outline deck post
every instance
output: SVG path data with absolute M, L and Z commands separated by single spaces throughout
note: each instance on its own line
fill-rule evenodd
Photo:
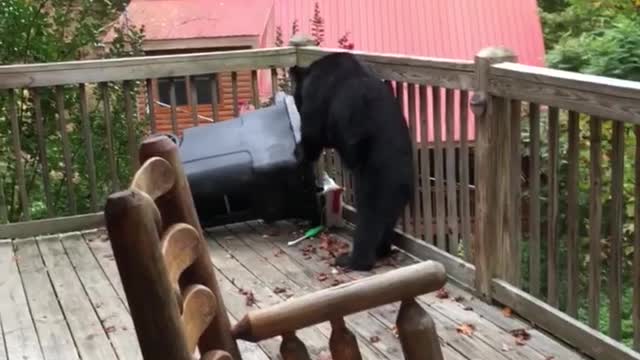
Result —
M 508 222 L 515 214 L 506 214 L 512 208 L 508 205 L 510 190 L 510 145 L 509 102 L 506 98 L 493 96 L 488 93 L 491 65 L 503 62 L 514 62 L 517 58 L 511 50 L 504 48 L 487 48 L 480 51 L 475 57 L 476 73 L 475 92 L 471 100 L 471 107 L 476 119 L 477 132 L 475 157 L 477 173 L 476 201 L 475 242 L 472 247 L 476 269 L 475 286 L 480 296 L 489 299 L 491 295 L 491 280 L 496 276 L 509 281 L 514 277 L 508 269 L 514 266 L 514 259 L 520 258 L 514 251 L 510 238 Z

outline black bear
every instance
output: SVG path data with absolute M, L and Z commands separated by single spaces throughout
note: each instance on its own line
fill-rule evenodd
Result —
M 294 86 L 294 98 L 301 117 L 301 143 L 297 153 L 304 161 L 315 162 L 320 156 L 324 148 L 333 148 L 338 152 L 344 165 L 354 173 L 357 213 L 356 228 L 352 252 L 338 257 L 334 265 L 367 272 L 374 267 L 376 259 L 390 255 L 394 226 L 413 195 L 414 173 L 411 140 L 408 127 L 399 104 L 386 84 L 350 53 L 333 53 L 317 60 L 307 67 L 293 66 L 290 71 Z

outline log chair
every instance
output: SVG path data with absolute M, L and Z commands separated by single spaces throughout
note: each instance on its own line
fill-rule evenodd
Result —
M 241 359 L 236 339 L 256 342 L 276 336 L 282 336 L 280 352 L 284 360 L 301 360 L 310 358 L 304 343 L 296 336 L 296 331 L 326 321 L 331 322 L 332 330 L 329 345 L 333 360 L 353 360 L 362 359 L 355 335 L 345 326 L 344 316 L 401 300 L 401 305 L 396 323 L 405 358 L 411 360 L 424 359 L 443 360 L 442 353 L 433 320 L 423 308 L 415 302 L 414 297 L 442 288 L 446 281 L 445 269 L 440 263 L 428 261 L 291 299 L 271 307 L 248 312 L 232 329 L 230 324 L 204 237 L 198 220 L 190 190 L 179 159 L 177 145 L 166 136 L 156 135 L 143 140 L 139 153 L 141 166 L 137 171 L 128 189 L 109 195 L 105 209 L 106 226 L 144 359 L 192 360 L 198 352 L 206 360 Z

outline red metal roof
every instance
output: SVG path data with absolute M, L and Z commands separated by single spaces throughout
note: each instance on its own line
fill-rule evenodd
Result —
M 127 11 L 120 17 L 119 21 L 128 21 L 137 25 L 145 24 L 145 39 L 150 40 L 164 40 L 225 37 L 234 36 L 261 36 L 265 30 L 268 20 L 273 8 L 273 0 L 132 0 L 127 7 Z M 108 34 L 105 38 L 107 42 L 111 39 L 112 34 Z
M 320 11 L 325 23 L 325 40 L 322 46 L 336 48 L 338 39 L 348 32 L 356 50 L 442 58 L 472 60 L 477 52 L 486 46 L 505 46 L 515 51 L 521 63 L 537 66 L 544 66 L 544 48 L 542 30 L 536 0 L 325 0 L 318 0 Z M 290 37 L 293 20 L 297 18 L 300 32 L 311 34 L 310 20 L 314 13 L 315 0 L 275 0 L 275 26 L 281 26 L 285 41 Z M 454 141 L 460 140 L 459 105 L 454 110 Z M 475 122 L 469 110 L 469 140 L 475 140 Z M 428 119 L 429 142 L 433 141 L 433 122 L 431 114 Z M 442 139 L 446 139 L 445 113 L 442 119 Z M 443 91 L 441 108 L 446 109 Z M 417 139 L 422 138 L 418 122 Z M 428 113 L 432 114 L 432 105 L 429 101 Z M 456 93 L 455 98 L 457 103 L 460 95 Z M 407 105 L 407 97 L 405 92 L 405 110 Z
M 536 0 L 331 0 L 317 0 L 325 23 L 325 42 L 323 46 L 336 48 L 339 37 L 348 32 L 357 50 L 456 59 L 472 59 L 479 50 L 488 46 L 507 46 L 518 54 L 521 63 L 542 66 L 544 57 L 543 37 Z M 286 40 L 290 37 L 292 21 L 297 18 L 301 32 L 310 33 L 310 20 L 313 16 L 315 0 L 275 0 L 275 26 L 281 26 Z

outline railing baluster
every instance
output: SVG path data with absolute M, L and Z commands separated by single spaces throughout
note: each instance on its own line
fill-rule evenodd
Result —
M 155 111 L 155 106 L 153 86 L 153 79 L 146 79 L 146 87 L 147 103 L 149 114 L 150 127 L 151 133 L 157 133 L 157 125 Z
M 280 353 L 283 359 L 284 360 L 310 360 L 310 357 L 305 345 L 296 335 L 295 333 L 287 333 L 282 335 L 282 342 L 280 348 Z
M 633 345 L 635 350 L 640 352 L 640 231 L 635 230 L 634 233 L 634 248 L 633 271 L 633 307 L 632 312 L 634 341 Z M 634 229 L 640 229 L 640 126 L 634 126 L 636 143 L 635 152 L 635 168 L 634 175 L 635 179 L 634 194 Z
M 521 243 L 522 239 L 521 234 L 522 213 L 521 204 L 521 105 L 521 101 L 511 100 L 509 104 L 510 117 L 508 121 L 510 132 L 510 172 L 509 176 L 510 182 L 510 190 L 507 205 L 508 224 L 510 236 L 509 241 L 512 253 L 511 262 L 509 267 L 511 275 L 509 279 L 512 284 L 519 287 L 521 283 Z
M 590 120 L 590 165 L 589 225 L 590 250 L 589 279 L 589 323 L 592 328 L 599 329 L 600 297 L 600 276 L 601 249 L 602 205 L 601 192 L 602 180 L 601 159 L 602 161 L 601 148 L 602 120 L 594 116 Z
M 8 221 L 8 214 L 7 205 L 4 192 L 4 178 L 0 176 L 0 224 L 6 224 Z
M 85 84 L 79 84 L 80 107 L 83 137 L 85 147 L 87 166 L 87 171 L 89 179 L 90 203 L 90 208 L 92 212 L 96 212 L 98 208 L 96 177 L 96 171 L 91 127 L 89 117 L 86 88 Z
M 195 76 L 189 77 L 190 98 L 192 121 L 193 126 L 195 127 L 199 126 L 198 107 L 198 99 L 197 84 L 197 80 Z
M 532 296 L 540 297 L 541 285 L 540 277 L 541 273 L 540 267 L 541 261 L 541 245 L 540 240 L 541 236 L 540 211 L 540 105 L 533 103 L 529 103 L 530 143 L 529 190 L 529 290 Z
M 259 91 L 258 76 L 257 70 L 252 70 L 251 73 L 251 80 L 252 102 L 255 109 L 259 109 L 260 107 Z
M 395 90 L 397 102 L 402 110 L 403 116 L 406 110 L 405 99 L 405 85 L 409 85 L 402 82 L 397 81 Z M 410 217 L 411 206 L 407 205 L 404 209 L 404 214 L 403 218 L 402 227 L 403 231 L 409 234 L 412 232 L 411 227 L 410 221 L 411 215 Z
M 211 79 L 211 94 L 212 118 L 215 122 L 219 121 L 219 102 L 220 96 L 218 86 L 219 82 L 218 79 L 219 79 L 217 74 L 212 74 Z
M 127 131 L 129 156 L 130 156 L 129 162 L 133 174 L 139 167 L 139 162 L 137 154 L 137 142 L 135 125 L 135 120 L 133 114 L 133 106 L 132 97 L 134 96 L 132 93 L 132 86 L 131 81 L 123 81 L 123 90 L 125 110 L 125 118 Z
M 231 74 L 232 97 L 233 105 L 233 113 L 235 117 L 239 116 L 239 108 L 238 87 L 238 76 L 237 72 L 233 71 Z
M 422 204 L 423 220 L 423 231 L 424 237 L 427 243 L 433 243 L 433 228 L 432 199 L 431 176 L 431 166 L 429 142 L 428 90 L 427 85 L 420 85 L 419 90 L 420 104 L 421 138 L 421 157 L 420 161 L 421 177 Z
M 273 99 L 275 102 L 275 96 L 278 91 L 278 76 L 277 69 L 275 68 L 271 68 L 270 70 L 271 74 L 271 78 L 272 92 Z
M 444 174 L 442 132 L 441 92 L 440 87 L 432 87 L 433 123 L 434 130 L 435 172 L 434 170 L 435 181 L 436 215 L 437 246 L 442 250 L 447 250 L 446 235 L 446 225 L 445 220 L 446 214 Z
M 426 359 L 433 360 L 444 360 L 436 329 L 435 323 L 429 314 L 413 299 L 402 301 L 397 319 L 396 324 L 405 359 L 410 360 Z
M 569 112 L 568 135 L 568 172 L 567 185 L 568 195 L 567 224 L 568 228 L 567 254 L 568 285 L 567 304 L 567 313 L 576 318 L 578 310 L 579 266 L 578 227 L 579 223 L 578 212 L 578 190 L 579 152 L 579 114 L 575 112 Z
M 22 213 L 21 220 L 30 220 L 31 218 L 30 206 L 26 184 L 23 159 L 22 154 L 22 148 L 20 134 L 20 126 L 17 114 L 17 107 L 15 93 L 13 89 L 8 89 L 8 114 L 11 124 L 11 131 L 13 151 L 16 163 L 16 176 Z
M 51 192 L 49 168 L 46 143 L 46 134 L 44 129 L 41 100 L 38 89 L 33 89 L 31 93 L 32 95 L 34 105 L 35 125 L 35 129 L 37 138 L 38 150 L 42 174 L 44 195 L 45 195 L 45 202 L 47 209 L 47 214 L 49 217 L 53 217 L 55 212 L 54 205 L 54 201 Z
M 332 330 L 329 342 L 332 358 L 334 360 L 361 360 L 362 356 L 359 349 L 356 336 L 346 327 L 343 317 L 335 320 L 331 321 Z
M 608 283 L 609 307 L 609 336 L 616 340 L 621 340 L 621 325 L 622 260 L 623 233 L 624 211 L 623 197 L 624 173 L 624 123 L 619 121 L 614 121 L 613 126 L 612 149 L 611 159 L 612 163 L 611 174 L 611 210 L 610 233 L 611 239 L 608 269 L 609 278 Z
M 174 135 L 178 135 L 179 128 L 177 121 L 177 104 L 175 79 L 170 77 L 169 81 L 170 89 L 169 87 L 170 95 L 170 103 L 171 119 L 172 131 Z
M 65 175 L 68 193 L 69 206 L 72 214 L 77 214 L 77 206 L 73 180 L 74 176 L 74 173 L 72 165 L 72 159 L 65 113 L 64 90 L 63 86 L 56 86 L 56 97 L 58 116 L 58 124 L 62 142 L 65 171 Z
M 469 139 L 469 104 L 469 96 L 467 91 L 462 90 L 460 93 L 460 100 L 459 104 L 460 114 L 460 177 L 461 187 L 460 191 L 461 215 L 461 234 L 463 243 L 465 260 L 471 261 L 472 257 L 471 240 L 471 208 L 469 186 L 470 186 Z
M 458 250 L 459 242 L 458 213 L 457 198 L 457 183 L 455 169 L 455 159 L 454 136 L 455 132 L 454 125 L 454 106 L 455 94 L 454 89 L 448 88 L 445 91 L 445 105 L 446 137 L 445 141 L 446 153 L 446 158 L 445 162 L 446 170 L 447 214 L 447 223 L 450 230 L 449 250 L 451 254 L 457 254 Z
M 419 174 L 418 153 L 416 108 L 416 84 L 407 83 L 408 91 L 408 99 L 410 132 L 412 141 L 413 155 L 414 179 L 414 194 L 411 202 L 412 228 L 412 234 L 418 238 L 422 238 L 422 218 L 420 214 Z
M 559 307 L 558 284 L 557 279 L 558 275 L 557 260 L 558 256 L 557 235 L 558 205 L 558 164 L 559 142 L 559 109 L 554 107 L 549 107 L 549 124 L 548 137 L 549 157 L 548 172 L 549 176 L 548 191 L 547 222 L 547 302 L 552 306 Z
M 101 83 L 100 85 L 101 95 L 103 103 L 104 118 L 105 124 L 105 140 L 107 156 L 111 178 L 112 188 L 112 192 L 118 191 L 119 187 L 119 182 L 115 158 L 113 139 L 112 120 L 112 116 L 109 93 L 108 83 Z

